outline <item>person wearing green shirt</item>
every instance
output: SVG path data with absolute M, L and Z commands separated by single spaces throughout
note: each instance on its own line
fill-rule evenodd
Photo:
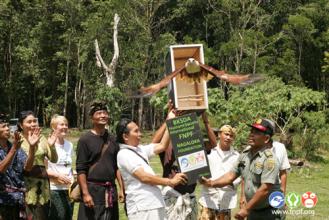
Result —
M 28 218 L 33 218 L 33 220 L 43 220 L 48 218 L 50 194 L 49 184 L 49 180 L 45 166 L 45 160 L 47 157 L 49 161 L 53 162 L 57 162 L 57 154 L 55 149 L 54 144 L 57 138 L 57 134 L 53 133 L 49 136 L 48 140 L 42 135 L 40 135 L 41 130 L 38 126 L 38 122 L 37 119 L 32 111 L 24 111 L 20 113 L 18 124 L 18 129 L 21 133 L 22 137 L 22 141 L 21 148 L 25 151 L 27 155 L 35 157 L 34 158 L 31 163 L 25 165 L 27 168 L 24 173 L 26 188 L 25 200 L 27 208 L 27 212 Z M 31 133 L 39 135 L 39 141 L 32 146 L 28 143 L 27 139 Z

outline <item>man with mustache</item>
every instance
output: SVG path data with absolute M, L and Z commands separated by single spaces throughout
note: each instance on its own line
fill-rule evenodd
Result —
M 230 171 L 220 178 L 214 180 L 203 178 L 201 183 L 209 187 L 221 187 L 232 184 L 234 180 L 240 176 L 245 180 L 244 189 L 245 195 L 247 202 L 246 206 L 242 207 L 235 216 L 236 219 L 242 220 L 246 218 L 250 220 L 273 220 L 282 219 L 282 216 L 278 213 L 274 212 L 275 208 L 271 207 L 269 203 L 269 195 L 275 191 L 281 191 L 278 174 L 279 172 L 279 165 L 275 156 L 272 152 L 269 143 L 274 132 L 274 128 L 268 120 L 264 119 L 260 119 L 251 125 L 250 133 L 248 139 L 248 143 L 250 146 L 245 149 L 240 155 L 238 160 Z

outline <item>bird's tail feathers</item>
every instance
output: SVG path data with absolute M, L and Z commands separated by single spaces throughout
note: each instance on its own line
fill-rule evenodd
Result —
M 248 78 L 240 83 L 241 86 L 245 86 L 255 83 L 259 81 L 264 80 L 265 77 L 263 75 L 255 74 L 250 74 L 249 73 Z

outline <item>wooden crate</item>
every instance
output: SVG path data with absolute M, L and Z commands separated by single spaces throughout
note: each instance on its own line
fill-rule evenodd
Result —
M 173 100 L 175 107 L 179 110 L 202 110 L 208 108 L 207 85 L 206 80 L 201 80 L 201 82 L 188 82 L 181 80 L 176 76 L 172 81 L 169 86 L 169 97 Z M 170 50 L 167 62 L 167 73 L 171 72 L 185 65 L 186 61 L 190 58 L 193 58 L 202 63 L 204 63 L 203 44 L 190 44 L 188 45 L 176 45 L 170 46 Z

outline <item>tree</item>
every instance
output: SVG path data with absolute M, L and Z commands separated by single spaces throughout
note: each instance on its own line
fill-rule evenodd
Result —
M 302 128 L 306 126 L 303 122 L 296 124 L 297 121 L 304 117 L 305 113 L 310 112 L 321 112 L 327 104 L 324 93 L 314 91 L 310 89 L 298 87 L 290 85 L 286 85 L 280 80 L 276 78 L 270 78 L 265 81 L 244 89 L 235 88 L 230 91 L 230 98 L 226 101 L 222 91 L 217 89 L 209 89 L 209 111 L 214 120 L 214 125 L 218 126 L 218 127 L 224 124 L 232 124 L 238 128 L 238 146 L 245 143 L 246 137 L 249 130 L 246 125 L 251 123 L 258 118 L 269 118 L 276 122 L 282 140 L 286 140 L 288 135 L 291 130 L 296 130 L 297 132 L 301 132 Z
M 118 25 L 120 18 L 117 14 L 114 15 L 113 36 L 113 40 L 114 54 L 111 62 L 109 66 L 105 63 L 101 55 L 97 39 L 95 41 L 95 48 L 96 54 L 97 66 L 102 68 L 106 77 L 106 85 L 113 88 L 114 84 L 113 80 L 115 77 L 115 71 L 118 63 L 119 53 L 119 49 L 117 37 L 118 33 Z
M 301 63 L 304 43 L 312 40 L 312 34 L 316 31 L 313 24 L 311 20 L 306 17 L 302 15 L 296 14 L 298 15 L 290 15 L 288 19 L 288 22 L 283 28 L 286 32 L 289 37 L 294 41 L 297 46 L 298 50 L 298 73 L 300 77 L 301 75 Z

